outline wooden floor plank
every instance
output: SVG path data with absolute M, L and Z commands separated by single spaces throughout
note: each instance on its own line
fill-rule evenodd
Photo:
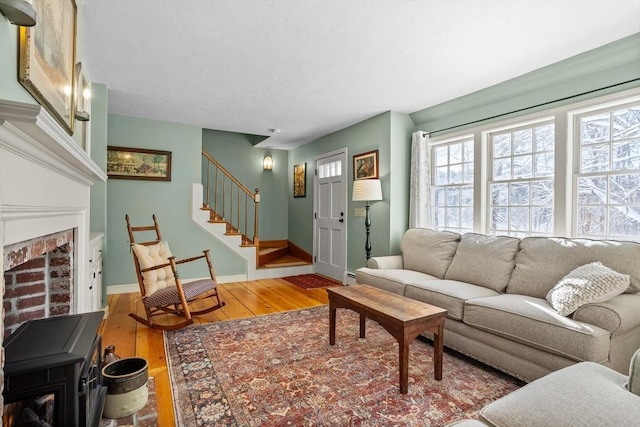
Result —
M 154 377 L 158 406 L 158 427 L 167 427 L 175 425 L 170 381 L 164 347 L 163 331 L 146 328 L 127 315 L 133 311 L 144 317 L 144 310 L 138 293 L 109 295 L 109 317 L 103 321 L 101 328 L 104 345 L 112 344 L 116 346 L 116 353 L 121 357 L 143 357 L 149 362 L 149 375 Z M 325 289 L 317 289 L 305 290 L 281 279 L 265 279 L 257 281 L 228 283 L 218 285 L 222 301 L 226 303 L 224 307 L 206 315 L 194 317 L 194 323 L 204 323 L 267 314 L 284 310 L 304 308 L 327 304 L 328 298 Z M 182 320 L 178 316 L 165 315 L 159 320 L 175 324 Z

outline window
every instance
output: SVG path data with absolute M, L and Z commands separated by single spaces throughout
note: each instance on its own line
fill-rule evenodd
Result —
M 341 160 L 336 160 L 336 161 L 324 163 L 318 166 L 318 174 L 319 178 L 328 178 L 342 175 L 341 164 Z
M 640 92 L 637 88 L 502 121 L 484 124 L 431 139 L 432 201 L 433 228 L 463 233 L 469 231 L 488 234 L 519 237 L 532 236 L 553 236 L 640 241 Z
M 578 173 L 576 178 L 577 212 L 575 218 L 576 234 L 580 236 L 598 238 L 628 239 L 634 235 L 636 241 L 640 235 L 640 104 L 635 103 L 582 114 L 576 117 L 576 134 L 578 138 L 579 160 Z
M 553 231 L 554 173 L 555 139 L 553 122 L 545 122 L 531 126 L 510 129 L 496 133 L 489 134 L 488 138 L 492 179 L 489 183 L 489 230 L 491 234 L 509 235 L 520 237 L 530 235 L 551 235 Z
M 447 230 L 459 232 L 465 232 L 473 230 L 473 205 L 474 157 L 474 138 L 466 138 L 449 142 L 435 146 L 433 151 L 434 191 L 434 228 L 440 230 Z

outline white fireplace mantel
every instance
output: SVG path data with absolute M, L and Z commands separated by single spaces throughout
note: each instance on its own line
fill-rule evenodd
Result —
M 73 139 L 51 116 L 42 106 L 5 100 L 0 100 L 0 143 L 2 148 L 19 153 L 25 157 L 29 157 L 35 162 L 54 168 L 59 172 L 88 185 L 98 182 L 104 182 L 107 178 L 106 174 Z M 31 143 L 25 145 L 25 140 Z
M 85 302 L 87 291 L 83 288 L 89 283 L 90 213 L 90 189 L 93 184 L 106 181 L 107 175 L 57 122 L 39 105 L 0 100 L 0 259 L 4 259 L 3 246 L 70 229 L 77 230 L 74 245 L 74 303 L 73 312 L 83 312 L 88 310 L 89 304 Z

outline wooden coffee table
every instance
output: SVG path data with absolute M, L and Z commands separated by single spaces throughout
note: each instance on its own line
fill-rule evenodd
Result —
M 360 338 L 365 338 L 366 317 L 374 320 L 389 332 L 399 343 L 399 363 L 400 393 L 404 394 L 408 393 L 408 372 L 409 350 L 410 343 L 423 331 L 431 331 L 434 335 L 434 379 L 442 380 L 443 345 L 443 327 L 447 310 L 395 294 L 367 285 L 359 285 L 331 288 L 327 288 L 330 312 L 330 324 L 329 341 L 330 345 L 335 345 L 336 308 L 343 308 L 350 309 L 360 314 Z

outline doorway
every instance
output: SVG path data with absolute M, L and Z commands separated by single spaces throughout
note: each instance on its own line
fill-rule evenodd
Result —
M 315 167 L 314 186 L 314 269 L 316 273 L 338 280 L 342 282 L 344 272 L 346 268 L 346 203 L 347 183 L 346 174 L 348 169 L 347 164 L 347 148 L 335 151 L 314 158 Z

